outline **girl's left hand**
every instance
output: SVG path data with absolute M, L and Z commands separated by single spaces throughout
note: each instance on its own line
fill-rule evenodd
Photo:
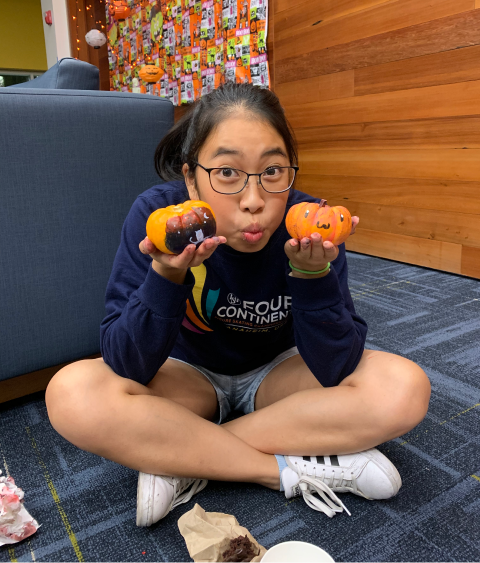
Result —
M 288 240 L 285 245 L 285 251 L 293 266 L 298 269 L 310 271 L 319 271 L 323 269 L 331 262 L 337 258 L 339 251 L 338 247 L 331 242 L 323 240 L 319 233 L 313 233 L 309 238 L 305 237 L 299 241 L 295 239 Z M 353 215 L 352 220 L 352 228 L 350 236 L 355 233 L 355 229 L 359 222 L 359 217 Z

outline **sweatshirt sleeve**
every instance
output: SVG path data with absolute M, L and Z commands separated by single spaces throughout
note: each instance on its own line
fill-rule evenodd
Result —
M 297 278 L 287 275 L 287 280 L 292 296 L 292 312 L 295 338 L 300 354 L 311 371 L 324 387 L 336 386 L 355 370 L 362 356 L 368 328 L 365 320 L 356 314 L 348 286 L 348 271 L 344 243 L 339 248 L 339 255 L 331 265 L 330 273 L 322 278 L 309 279 Z
M 184 284 L 176 284 L 159 275 L 151 266 L 152 259 L 139 251 L 139 243 L 146 235 L 146 224 L 149 214 L 155 210 L 145 199 L 139 196 L 132 206 L 122 228 L 120 245 L 115 257 L 111 274 L 107 285 L 105 299 L 106 315 L 100 325 L 100 348 L 103 359 L 118 375 L 147 385 L 168 357 L 173 347 L 186 311 L 186 301 L 194 285 L 194 276 L 189 269 Z

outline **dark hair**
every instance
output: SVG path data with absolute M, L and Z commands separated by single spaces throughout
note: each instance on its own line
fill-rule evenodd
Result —
M 234 115 L 236 111 L 243 109 L 247 112 L 255 115 L 272 126 L 283 138 L 291 164 L 297 165 L 297 149 L 295 137 L 278 98 L 271 90 L 248 84 L 226 83 L 208 94 L 198 99 L 170 130 L 161 141 L 157 147 L 155 154 L 155 168 L 160 177 L 165 181 L 178 180 L 184 180 L 182 169 L 184 163 L 188 164 L 190 172 L 194 173 L 200 149 L 213 129 L 225 119 Z

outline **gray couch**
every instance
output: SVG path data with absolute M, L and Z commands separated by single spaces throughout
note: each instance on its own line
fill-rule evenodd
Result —
M 154 169 L 153 157 L 156 145 L 173 124 L 174 112 L 171 101 L 147 95 L 98 91 L 19 88 L 5 88 L 0 91 L 0 402 L 46 388 L 48 381 L 61 366 L 79 359 L 99 355 L 99 326 L 104 314 L 104 296 L 115 253 L 119 243 L 122 224 L 136 196 L 153 185 L 161 183 Z
M 99 90 L 99 69 L 94 65 L 73 58 L 67 57 L 60 60 L 43 74 L 35 79 L 15 86 L 15 88 L 35 88 L 66 89 Z

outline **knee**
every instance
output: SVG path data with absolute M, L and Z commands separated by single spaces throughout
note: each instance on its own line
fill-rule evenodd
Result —
M 418 425 L 425 417 L 427 413 L 431 394 L 431 386 L 428 377 L 422 368 L 407 358 L 402 358 L 395 367 L 391 377 L 393 385 L 389 386 L 391 397 L 386 403 L 387 408 L 386 413 L 390 423 L 390 427 L 392 431 L 397 437 L 405 434 Z
M 98 412 L 95 407 L 105 378 L 101 368 L 106 365 L 95 360 L 81 360 L 68 365 L 57 372 L 48 384 L 45 395 L 45 400 L 49 419 L 54 429 L 66 439 L 82 449 L 86 449 L 86 437 L 94 431 Z

